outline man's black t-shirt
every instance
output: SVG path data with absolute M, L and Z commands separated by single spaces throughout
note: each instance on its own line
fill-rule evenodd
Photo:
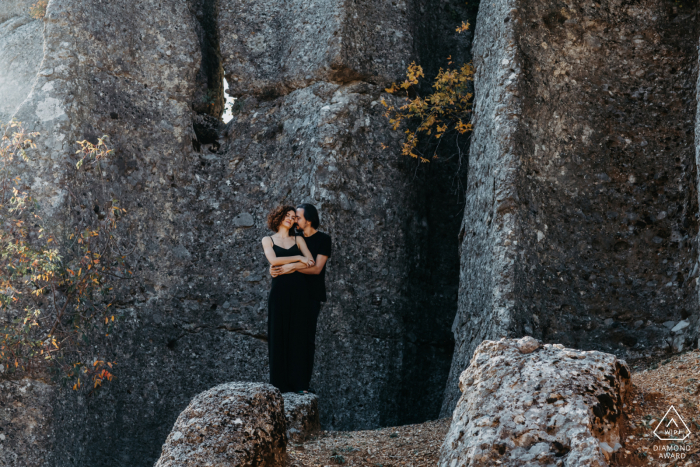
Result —
M 323 255 L 330 258 L 332 250 L 331 237 L 324 233 L 318 231 L 309 237 L 303 237 L 315 262 L 318 255 Z M 325 273 L 325 264 L 324 267 L 318 275 L 309 274 L 305 274 L 308 280 L 308 287 L 311 300 L 326 302 Z

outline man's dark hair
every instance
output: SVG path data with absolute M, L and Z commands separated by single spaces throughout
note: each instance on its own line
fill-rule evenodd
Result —
M 304 213 L 304 217 L 307 221 L 311 222 L 311 224 L 314 229 L 318 229 L 320 222 L 319 215 L 317 209 L 313 205 L 306 203 L 297 206 L 297 209 L 303 209 Z

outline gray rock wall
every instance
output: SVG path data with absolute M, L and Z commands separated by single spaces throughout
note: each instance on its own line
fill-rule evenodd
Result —
M 388 2 L 379 0 L 330 2 L 323 0 L 308 1 L 298 0 L 287 2 L 243 0 L 220 0 L 220 13 L 221 49 L 231 94 L 237 96 L 260 94 L 268 97 L 283 94 L 317 81 L 346 82 L 356 80 L 385 82 L 403 74 L 412 54 L 413 3 L 403 0 Z
M 482 5 L 477 24 L 474 53 L 477 69 L 475 130 L 472 143 L 464 227 L 459 311 L 455 321 L 456 352 L 442 413 L 446 415 L 455 404 L 457 374 L 465 368 L 473 350 L 482 339 L 529 334 L 577 348 L 604 350 L 631 358 L 653 352 L 682 349 L 696 342 L 698 310 L 695 278 L 697 274 L 697 198 L 693 134 L 696 102 L 697 52 L 693 5 L 675 6 L 665 2 L 647 1 L 632 5 L 609 1 L 590 5 L 543 2 L 498 2 Z
M 265 214 L 278 203 L 312 201 L 322 210 L 322 228 L 334 237 L 334 254 L 329 266 L 330 299 L 320 318 L 316 372 L 312 383 L 318 391 L 322 424 L 329 428 L 372 427 L 397 423 L 408 417 L 435 417 L 452 351 L 447 324 L 453 315 L 456 278 L 422 282 L 436 264 L 441 268 L 456 267 L 456 236 L 461 207 L 449 203 L 449 222 L 428 206 L 440 206 L 442 192 L 433 187 L 429 197 L 415 163 L 398 156 L 400 134 L 388 131 L 379 100 L 387 80 L 398 78 L 413 55 L 413 11 L 410 4 L 357 6 L 329 4 L 306 12 L 294 10 L 293 24 L 305 15 L 298 32 L 285 26 L 274 34 L 301 47 L 319 47 L 319 62 L 280 62 L 286 72 L 270 78 L 264 69 L 247 75 L 251 82 L 233 89 L 241 96 L 235 120 L 223 131 L 217 143 L 200 141 L 192 122 L 216 133 L 216 125 L 192 110 L 216 116 L 216 110 L 201 108 L 202 87 L 216 81 L 215 51 L 205 49 L 220 40 L 224 68 L 232 78 L 245 60 L 243 42 L 233 43 L 236 30 L 268 26 L 227 22 L 226 15 L 240 6 L 214 2 L 51 0 L 44 31 L 44 58 L 33 89 L 15 116 L 41 134 L 33 162 L 16 167 L 42 201 L 43 214 L 57 228 L 88 225 L 96 214 L 93 207 L 116 197 L 128 212 L 119 236 L 123 251 L 134 251 L 131 266 L 138 279 L 124 283 L 118 308 L 123 322 L 116 333 L 98 343 L 114 350 L 119 369 L 117 380 L 89 397 L 58 389 L 48 432 L 55 440 L 55 465 L 153 465 L 176 417 L 196 394 L 225 381 L 267 381 L 266 302 L 270 282 L 259 240 L 266 234 Z M 101 173 L 76 173 L 73 141 L 108 135 L 115 152 L 102 163 Z M 313 15 L 338 11 L 340 43 L 313 43 L 309 38 L 324 34 Z M 453 15 L 446 23 L 452 32 L 462 18 Z M 217 34 L 204 22 L 218 17 Z M 381 26 L 402 34 L 380 34 Z M 440 243 L 438 247 L 426 245 L 426 238 Z M 453 231 L 444 239 L 443 224 Z M 451 258 L 445 267 L 438 258 Z
M 480 5 L 476 26 L 473 53 L 476 70 L 473 130 L 470 151 L 466 207 L 460 237 L 460 287 L 457 312 L 452 327 L 455 338 L 455 351 L 446 389 L 441 416 L 449 416 L 456 405 L 459 393 L 456 383 L 459 376 L 466 368 L 476 346 L 484 339 L 506 335 L 512 319 L 511 313 L 514 303 L 512 278 L 515 259 L 511 241 L 516 222 L 516 195 L 513 183 L 520 164 L 518 155 L 514 153 L 513 142 L 516 137 L 521 109 L 517 88 L 520 69 L 512 23 L 503 21 L 515 7 L 514 1 L 502 1 Z
M 32 18 L 29 13 L 29 8 L 34 2 L 30 0 L 6 0 L 0 8 L 0 90 L 0 122 L 8 122 L 30 92 L 43 56 L 43 22 Z
M 4 467 L 43 467 L 52 465 L 54 458 L 54 444 L 55 436 L 52 428 L 53 420 L 53 402 L 56 392 L 54 387 L 45 383 L 27 379 L 10 381 L 0 381 L 0 439 L 0 465 Z

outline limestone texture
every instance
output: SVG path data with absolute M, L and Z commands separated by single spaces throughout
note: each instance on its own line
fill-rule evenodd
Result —
M 451 426 L 441 450 L 439 466 L 536 466 L 607 466 L 611 453 L 619 449 L 624 405 L 631 386 L 630 373 L 626 363 L 613 355 L 600 352 L 568 349 L 558 344 L 541 344 L 530 336 L 517 340 L 484 341 L 476 350 L 469 366 L 460 376 L 459 386 L 462 393 L 454 413 Z
M 43 57 L 43 22 L 30 16 L 29 7 L 36 2 L 29 0 L 5 0 L 0 7 L 0 91 L 0 122 L 8 122 L 24 100 L 29 94 L 33 85 Z
M 42 467 L 53 465 L 54 458 L 53 451 L 54 434 L 52 429 L 53 413 L 53 402 L 56 392 L 54 387 L 39 381 L 25 379 L 0 381 L 0 429 L 0 467 Z M 4 369 L 0 368 L 0 374 Z
M 697 194 L 694 131 L 698 55 L 696 5 L 674 6 L 662 1 L 648 0 L 631 4 L 615 0 L 577 5 L 564 2 L 499 0 L 480 4 L 473 52 L 476 69 L 474 126 L 461 245 L 459 310 L 454 322 L 455 354 L 442 412 L 448 416 L 457 400 L 457 378 L 482 340 L 527 335 L 581 349 L 599 349 L 629 358 L 697 346 L 698 324 Z M 689 325 L 674 334 L 672 327 L 685 320 Z
M 321 429 L 318 407 L 318 397 L 314 394 L 283 393 L 284 409 L 286 421 L 286 430 L 288 442 L 301 443 L 315 432 Z
M 219 27 L 224 67 L 229 84 L 229 94 L 240 96 L 253 94 L 268 97 L 285 94 L 291 90 L 305 87 L 316 81 L 347 82 L 357 80 L 382 83 L 393 80 L 404 72 L 413 54 L 412 13 L 411 2 L 403 0 L 392 2 L 373 0 L 362 2 L 314 0 L 294 0 L 290 2 L 242 0 L 219 0 Z
M 462 11 L 436 1 L 358 6 L 324 2 L 316 9 L 283 9 L 285 24 L 308 23 L 301 29 L 277 28 L 278 39 L 312 48 L 308 37 L 321 37 L 326 24 L 313 16 L 338 13 L 339 46 L 326 50 L 324 42 L 315 43 L 323 59 L 271 76 L 262 68 L 234 88 L 239 63 L 258 63 L 254 50 L 232 37 L 241 31 L 269 27 L 253 17 L 239 16 L 236 23 L 226 16 L 253 7 L 220 1 L 130 0 L 51 0 L 43 26 L 43 58 L 33 87 L 13 116 L 40 135 L 31 161 L 15 168 L 40 202 L 43 218 L 56 230 L 88 227 L 113 198 L 128 211 L 120 224 L 119 241 L 136 278 L 120 282 L 120 300 L 114 306 L 121 323 L 110 336 L 94 336 L 94 345 L 109 348 L 118 364 L 117 380 L 89 395 L 55 388 L 54 415 L 44 428 L 54 440 L 55 466 L 153 466 L 178 415 L 198 393 L 228 381 L 267 382 L 267 300 L 270 278 L 261 246 L 267 212 L 280 203 L 312 202 L 321 209 L 322 230 L 333 235 L 334 251 L 326 273 L 330 292 L 319 321 L 316 362 L 312 385 L 318 390 L 320 421 L 326 429 L 368 428 L 436 417 L 454 349 L 449 324 L 455 313 L 458 279 L 457 237 L 463 200 L 459 179 L 452 185 L 434 183 L 444 174 L 466 173 L 466 162 L 453 159 L 436 169 L 427 168 L 399 154 L 400 132 L 390 131 L 380 102 L 386 80 L 399 79 L 414 56 L 431 57 L 430 36 L 413 34 L 435 24 L 449 32 L 440 41 L 451 42 Z M 95 141 L 106 134 L 114 152 L 92 171 L 77 172 L 75 140 Z M 218 121 L 219 81 L 223 69 L 238 99 L 234 119 L 226 127 Z M 287 66 L 287 54 L 278 54 L 278 71 Z M 460 44 L 469 44 L 469 35 L 459 37 Z M 371 60 L 358 51 L 373 50 Z
M 286 455 L 285 421 L 282 395 L 272 385 L 257 383 L 227 383 L 215 387 L 196 396 L 178 418 L 164 445 L 156 467 L 221 466 L 227 465 L 273 467 L 285 465 Z

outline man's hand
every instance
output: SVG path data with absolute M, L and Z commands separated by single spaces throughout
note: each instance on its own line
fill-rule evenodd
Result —
M 270 266 L 269 270 L 272 277 L 277 277 L 278 275 L 287 274 L 294 272 L 295 268 L 295 263 L 290 263 L 280 266 Z

